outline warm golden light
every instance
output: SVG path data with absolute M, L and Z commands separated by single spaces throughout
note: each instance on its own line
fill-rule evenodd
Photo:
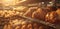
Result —
M 13 6 L 21 3 L 26 1 L 28 0 L 0 0 L 0 3 L 2 3 L 4 7 L 5 6 L 12 6 L 13 4 Z
M 2 0 L 2 1 L 5 6 L 14 5 L 16 4 L 17 0 Z
M 25 0 L 21 0 L 23 1 L 19 1 L 22 2 L 27 1 Z
M 23 0 L 16 2 L 16 4 L 18 4 L 26 1 L 28 0 Z

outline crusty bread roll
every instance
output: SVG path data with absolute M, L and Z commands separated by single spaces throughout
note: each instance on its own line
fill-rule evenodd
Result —
M 36 8 L 29 8 L 24 14 L 24 16 L 28 17 L 32 17 L 32 13 L 38 9 Z
M 60 18 L 60 9 L 57 9 L 56 11 L 59 16 L 59 20 Z
M 47 12 L 47 11 L 40 8 L 38 9 L 36 10 L 38 11 L 33 12 L 32 17 L 33 18 L 38 19 L 42 19 L 43 20 L 44 19 Z
M 52 23 L 56 23 L 56 22 L 58 19 L 58 14 L 54 11 L 47 13 L 45 19 L 45 21 Z

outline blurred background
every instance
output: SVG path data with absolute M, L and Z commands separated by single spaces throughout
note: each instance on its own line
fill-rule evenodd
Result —
M 0 0 L 0 29 L 60 29 L 60 0 Z M 36 21 L 36 20 L 39 20 L 39 21 Z M 59 27 L 57 27 L 57 24 Z M 40 23 L 39 21 L 41 21 Z M 45 24 L 44 22 L 46 22 Z M 47 23 L 48 21 L 49 23 Z M 54 24 L 54 25 L 51 24 Z M 29 19 L 31 19 L 29 20 Z M 45 21 L 43 22 L 43 21 Z M 52 23 L 50 24 L 50 23 Z M 24 17 L 23 17 L 24 16 Z M 42 20 L 42 21 L 41 20 Z M 47 24 L 47 25 L 46 24 Z M 55 25 L 55 26 L 54 26 Z

